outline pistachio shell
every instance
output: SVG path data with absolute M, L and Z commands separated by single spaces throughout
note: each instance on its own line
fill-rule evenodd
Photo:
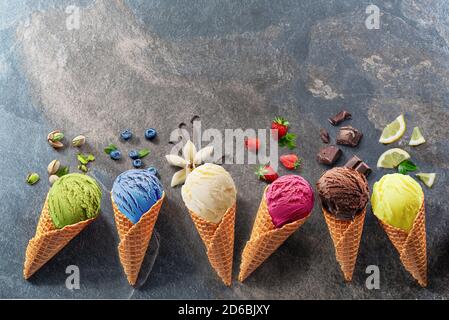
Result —
M 56 141 L 48 140 L 49 143 L 53 148 L 58 149 L 63 147 L 64 146 L 60 141 Z
M 55 181 L 59 179 L 60 178 L 56 175 L 50 175 L 49 180 L 50 184 L 53 185 Z
M 79 147 L 86 143 L 86 137 L 82 135 L 79 135 L 74 138 L 73 137 L 72 144 L 75 147 Z
M 51 175 L 53 175 L 59 170 L 60 166 L 60 161 L 58 160 L 54 160 L 50 162 L 47 168 L 48 173 Z

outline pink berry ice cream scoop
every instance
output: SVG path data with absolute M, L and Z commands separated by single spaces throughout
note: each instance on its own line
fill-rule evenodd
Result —
M 269 213 L 276 228 L 280 228 L 285 224 L 307 217 L 312 211 L 314 204 L 314 193 L 312 187 L 305 179 L 298 175 L 285 175 L 274 181 L 268 188 L 265 195 Z

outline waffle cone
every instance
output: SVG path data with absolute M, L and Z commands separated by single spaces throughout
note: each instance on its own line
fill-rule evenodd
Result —
M 346 221 L 339 220 L 332 214 L 323 208 L 323 212 L 332 240 L 334 245 L 336 258 L 340 266 L 346 281 L 351 281 L 357 258 L 366 212 L 366 208 L 352 220 Z
M 93 218 L 70 225 L 64 227 L 60 229 L 55 228 L 50 216 L 48 206 L 48 199 L 46 199 L 40 216 L 35 235 L 29 242 L 26 250 L 23 274 L 25 280 L 29 278 L 63 248 L 88 225 L 96 218 Z
M 138 222 L 134 224 L 120 211 L 111 197 L 112 204 L 116 226 L 120 241 L 118 247 L 119 257 L 128 281 L 131 285 L 135 285 L 152 235 L 155 224 L 165 196 L 165 191 L 162 196 L 148 211 L 143 214 Z
M 197 230 L 206 248 L 208 258 L 211 265 L 226 286 L 231 286 L 234 242 L 234 231 L 236 206 L 235 204 L 228 209 L 222 219 L 219 223 L 212 223 L 202 219 L 199 215 L 194 212 L 189 210 L 189 212 Z
M 256 217 L 250 238 L 246 244 L 242 254 L 242 258 L 238 280 L 242 282 L 254 271 L 292 234 L 306 221 L 309 215 L 306 217 L 284 225 L 280 228 L 276 228 L 272 221 L 268 211 L 266 200 L 264 192 Z
M 412 229 L 408 233 L 398 228 L 386 224 L 379 219 L 380 223 L 399 254 L 401 262 L 405 268 L 417 281 L 422 287 L 427 287 L 427 265 L 426 242 L 425 211 L 424 200 L 413 224 Z

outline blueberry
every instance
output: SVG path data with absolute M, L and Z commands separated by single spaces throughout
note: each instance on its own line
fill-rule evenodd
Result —
M 131 139 L 132 135 L 132 133 L 130 129 L 127 129 L 120 134 L 120 135 L 122 139 L 126 141 L 127 140 Z
M 129 155 L 130 158 L 134 160 L 139 158 L 139 154 L 137 150 L 131 150 L 128 155 Z
M 150 128 L 145 131 L 145 138 L 150 140 L 154 139 L 157 135 L 157 133 L 155 129 L 151 128 Z
M 146 169 L 152 174 L 157 175 L 158 175 L 158 173 L 157 169 L 153 167 L 150 167 Z
M 114 160 L 119 160 L 121 157 L 121 152 L 119 150 L 115 150 L 110 153 L 110 157 Z
M 133 166 L 136 168 L 140 168 L 142 166 L 142 162 L 141 159 L 137 159 L 133 160 Z

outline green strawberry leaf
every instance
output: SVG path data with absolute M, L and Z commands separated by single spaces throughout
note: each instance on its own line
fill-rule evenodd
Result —
M 65 167 L 58 168 L 60 169 L 54 174 L 57 175 L 59 177 L 61 177 L 69 173 L 69 167 L 65 166 Z
M 418 168 L 413 162 L 409 160 L 405 160 L 398 165 L 398 172 L 405 175 L 406 174 L 409 172 L 412 172 L 418 170 Z
M 141 149 L 140 151 L 139 149 L 138 156 L 140 158 L 142 158 L 148 155 L 149 153 L 150 155 L 150 150 L 146 149 Z
M 109 155 L 112 151 L 118 150 L 117 146 L 113 144 L 111 144 L 105 148 L 104 151 L 105 153 Z

